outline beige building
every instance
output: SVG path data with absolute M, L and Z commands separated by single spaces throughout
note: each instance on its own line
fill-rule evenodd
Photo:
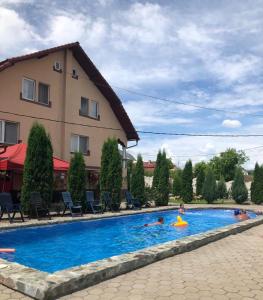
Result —
M 125 150 L 128 140 L 137 142 L 139 138 L 120 100 L 78 43 L 73 43 L 10 59 L 0 62 L 0 143 L 7 144 L 13 144 L 21 141 L 26 143 L 31 126 L 36 121 L 42 123 L 50 134 L 52 141 L 55 156 L 69 161 L 73 152 L 80 151 L 84 154 L 87 168 L 91 170 L 99 169 L 100 165 L 101 151 L 103 143 L 108 137 L 116 137 Z

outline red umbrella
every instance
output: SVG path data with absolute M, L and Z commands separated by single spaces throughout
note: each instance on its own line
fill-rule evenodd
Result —
M 26 156 L 27 145 L 22 143 L 18 144 L 17 144 L 7 147 L 5 152 L 1 154 L 0 155 L 0 170 L 23 170 L 25 160 Z M 68 162 L 55 157 L 53 157 L 53 162 L 54 170 L 57 171 L 67 171 L 69 168 L 69 164 Z

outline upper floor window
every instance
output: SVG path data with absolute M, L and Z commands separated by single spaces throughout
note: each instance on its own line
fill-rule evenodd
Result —
M 78 79 L 78 73 L 76 68 L 73 68 L 72 71 L 72 78 L 77 79 Z
M 72 134 L 71 137 L 71 152 L 80 152 L 84 154 L 84 155 L 88 155 L 89 153 L 89 138 L 85 136 L 83 136 Z
M 60 73 L 62 73 L 62 65 L 59 61 L 55 61 L 53 66 L 53 70 L 56 71 Z
M 10 144 L 16 144 L 18 141 L 18 123 L 13 122 L 5 121 L 0 120 L 0 141 L 1 143 Z
M 98 102 L 97 102 L 93 100 L 91 100 L 90 105 L 90 107 L 89 116 L 94 118 L 98 118 L 99 114 L 98 107 Z
M 38 96 L 38 101 L 41 103 L 48 105 L 49 103 L 49 85 L 41 83 L 39 83 Z
M 81 97 L 81 106 L 79 111 L 80 115 L 93 118 L 99 120 L 100 119 L 99 112 L 99 106 L 98 102 L 94 101 L 95 100 L 90 100 L 84 97 Z
M 22 85 L 22 98 L 28 100 L 34 101 L 35 99 L 35 80 L 30 79 L 26 78 L 23 78 Z

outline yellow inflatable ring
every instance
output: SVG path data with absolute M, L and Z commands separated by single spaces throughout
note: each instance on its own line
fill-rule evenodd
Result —
M 181 217 L 182 216 L 177 216 L 177 222 L 173 223 L 172 222 L 172 226 L 179 227 L 187 226 L 188 224 L 188 222 L 187 221 L 183 221 Z

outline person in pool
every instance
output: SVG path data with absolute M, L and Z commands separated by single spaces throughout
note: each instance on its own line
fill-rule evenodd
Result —
M 152 223 L 144 224 L 145 227 L 153 226 L 160 225 L 164 224 L 164 218 L 163 217 L 159 217 L 157 222 Z
M 234 215 L 238 218 L 237 219 L 241 221 L 246 220 L 250 218 L 247 213 L 246 210 L 241 209 L 239 210 L 234 211 Z
M 180 214 L 184 214 L 185 212 L 185 208 L 183 203 L 181 203 L 178 211 L 179 211 Z

